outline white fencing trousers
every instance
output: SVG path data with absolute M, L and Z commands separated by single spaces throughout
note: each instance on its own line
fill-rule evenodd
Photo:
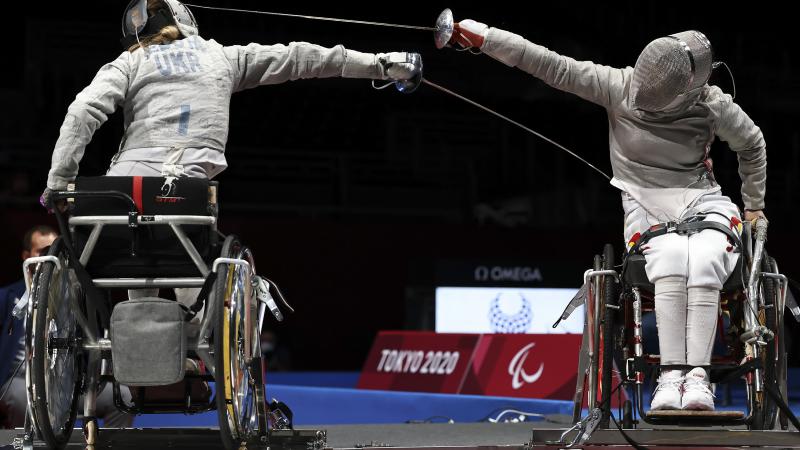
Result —
M 667 276 L 655 281 L 655 310 L 658 332 L 661 365 L 686 365 L 687 354 L 686 350 L 687 346 L 687 297 L 686 278 L 679 276 Z
M 712 288 L 700 287 L 686 288 L 686 278 L 678 276 L 668 276 L 655 281 L 655 307 L 660 353 L 661 366 L 688 365 L 694 367 L 710 365 L 715 333 L 718 321 L 719 301 L 719 290 Z
M 687 278 L 687 287 L 703 287 L 720 289 L 735 268 L 739 255 L 734 250 L 726 235 L 718 231 L 707 229 L 689 236 L 669 233 L 651 239 L 642 248 L 646 261 L 645 267 L 649 280 L 654 283 L 663 277 L 678 276 Z M 740 216 L 737 208 L 728 197 L 715 193 L 701 196 L 691 208 L 687 209 L 679 220 L 701 213 L 707 214 L 705 220 L 717 222 L 727 227 L 731 226 L 731 218 L 734 217 L 738 220 Z M 625 212 L 625 242 L 629 243 L 635 235 L 644 233 L 649 227 L 664 222 L 649 214 L 637 201 L 630 197 L 624 198 L 623 205 Z
M 709 229 L 688 236 L 670 233 L 651 239 L 641 248 L 646 260 L 646 270 L 648 278 L 655 286 L 655 305 L 662 365 L 687 365 L 695 367 L 709 365 L 719 313 L 719 291 L 734 270 L 739 257 L 725 234 Z M 732 218 L 740 219 L 738 208 L 726 197 L 718 193 L 701 195 L 677 220 L 681 220 L 704 213 L 706 220 L 720 223 L 727 227 L 732 225 Z M 632 197 L 623 194 L 623 206 L 625 210 L 625 238 L 627 244 L 637 233 L 642 234 L 651 226 L 663 222 L 652 215 Z
M 688 291 L 688 309 L 686 317 L 686 363 L 693 367 L 706 366 L 710 365 L 715 334 L 718 322 L 719 310 L 719 289 L 704 287 L 690 287 Z
M 206 164 L 200 163 L 185 163 L 178 165 L 174 163 L 174 157 L 181 158 L 184 153 L 184 149 L 175 149 L 178 151 L 170 151 L 173 149 L 168 149 L 164 151 L 159 151 L 155 150 L 152 152 L 153 160 L 143 161 L 145 160 L 113 160 L 105 176 L 176 176 L 175 173 L 180 172 L 179 176 L 184 176 L 196 178 L 208 178 L 209 169 Z M 164 160 L 163 164 L 160 159 Z

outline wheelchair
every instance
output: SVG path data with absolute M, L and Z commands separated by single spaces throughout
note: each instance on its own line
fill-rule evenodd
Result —
M 608 428 L 613 395 L 617 395 L 620 428 L 636 428 L 640 423 L 701 426 L 720 425 L 744 425 L 751 430 L 787 429 L 789 420 L 797 423 L 784 401 L 787 397 L 787 357 L 783 332 L 784 315 L 787 299 L 787 278 L 779 273 L 777 262 L 765 252 L 767 221 L 759 220 L 753 225 L 744 222 L 740 241 L 731 243 L 735 250 L 741 253 L 736 268 L 722 288 L 716 338 L 724 344 L 725 354 L 712 356 L 709 380 L 713 383 L 727 383 L 744 378 L 747 397 L 746 411 L 646 411 L 643 396 L 647 377 L 658 373 L 659 355 L 649 353 L 644 347 L 642 320 L 643 313 L 654 310 L 654 285 L 648 280 L 645 270 L 645 258 L 637 244 L 625 252 L 620 266 L 615 265 L 615 252 L 611 244 L 605 246 L 602 255 L 595 255 L 592 268 L 584 272 L 584 286 L 566 308 L 559 321 L 567 318 L 577 306 L 585 303 L 584 333 L 579 359 L 578 376 L 573 404 L 573 422 L 582 432 L 589 428 Z M 682 229 L 658 230 L 665 232 L 697 232 L 702 225 L 690 225 Z M 590 412 L 586 419 L 580 420 L 584 403 Z M 663 224 L 667 229 L 678 224 Z
M 222 442 L 227 450 L 249 445 L 268 445 L 270 429 L 291 427 L 283 408 L 270 408 L 265 399 L 260 333 L 267 308 L 279 320 L 283 319 L 275 298 L 289 311 L 293 311 L 274 283 L 257 275 L 252 251 L 234 235 L 223 236 L 217 229 L 217 183 L 203 179 L 147 177 L 80 177 L 65 191 L 53 193 L 52 201 L 66 199 L 69 215 L 52 206 L 62 233 L 45 256 L 25 260 L 23 271 L 28 284 L 26 352 L 28 410 L 25 437 L 32 441 L 34 435 L 56 450 L 65 446 L 69 441 L 80 409 L 87 444 L 94 444 L 98 433 L 95 411 L 98 392 L 110 382 L 116 408 L 132 414 L 157 413 L 200 413 L 217 409 Z M 195 301 L 188 308 L 177 301 L 155 297 L 128 299 L 127 290 L 170 289 L 200 288 Z M 129 386 L 130 400 L 122 394 L 121 385 Z M 190 321 L 202 311 L 202 320 Z M 215 382 L 213 396 L 208 382 Z

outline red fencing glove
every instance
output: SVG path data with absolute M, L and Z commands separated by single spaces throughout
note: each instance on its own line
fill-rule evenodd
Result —
M 471 48 L 481 48 L 488 33 L 488 25 L 469 19 L 467 19 L 454 24 L 454 29 L 453 34 L 449 43 L 451 45 L 457 44 L 466 49 Z

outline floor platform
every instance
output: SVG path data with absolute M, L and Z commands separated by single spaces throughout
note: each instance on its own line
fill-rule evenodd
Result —
M 382 425 L 338 425 L 306 427 L 293 433 L 283 432 L 272 439 L 271 450 L 335 450 L 391 447 L 395 450 L 449 449 L 456 450 L 531 450 L 536 448 L 559 449 L 565 445 L 555 443 L 564 431 L 563 424 L 539 423 L 433 423 Z M 626 430 L 630 437 L 639 444 L 650 448 L 657 447 L 661 450 L 690 447 L 694 450 L 709 449 L 738 449 L 749 447 L 800 449 L 800 432 L 731 430 L 718 428 L 684 428 Z M 221 445 L 216 428 L 172 428 L 160 429 L 101 430 L 100 439 L 94 450 L 111 449 L 143 449 L 151 450 L 168 449 L 220 449 Z M 621 449 L 630 447 L 618 430 L 597 430 L 585 444 L 573 448 L 596 449 L 614 447 Z M 3 449 L 12 448 L 13 439 L 20 435 L 20 430 L 0 430 L 0 444 Z M 76 430 L 67 449 L 85 449 L 80 431 Z M 45 448 L 43 444 L 37 443 L 34 448 Z
M 272 449 L 296 450 L 333 449 L 352 449 L 388 447 L 402 448 L 453 447 L 463 448 L 474 447 L 521 449 L 530 441 L 532 423 L 505 424 L 481 423 L 430 423 L 423 424 L 375 425 L 336 425 L 313 427 L 298 427 L 299 436 L 291 437 L 286 434 L 272 438 Z M 116 449 L 145 449 L 149 450 L 170 449 L 211 449 L 218 450 L 222 448 L 218 430 L 211 428 L 171 428 L 167 429 L 101 429 L 98 442 L 93 450 Z M 0 430 L 0 449 L 11 449 L 14 438 L 21 437 L 21 430 Z M 81 431 L 76 428 L 67 449 L 84 449 Z M 34 448 L 44 449 L 43 443 L 37 442 Z M 315 445 L 321 439 L 321 445 Z

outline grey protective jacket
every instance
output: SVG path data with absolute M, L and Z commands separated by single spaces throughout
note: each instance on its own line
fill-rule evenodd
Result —
M 361 53 L 339 46 L 328 48 L 302 42 L 272 45 L 224 46 L 214 41 L 194 36 L 164 45 L 155 45 L 129 52 L 125 51 L 115 60 L 103 66 L 89 85 L 76 98 L 69 107 L 54 150 L 47 185 L 51 189 L 63 189 L 77 174 L 81 158 L 96 129 L 121 105 L 124 109 L 124 136 L 120 145 L 120 155 L 142 153 L 167 157 L 166 149 L 173 147 L 199 150 L 194 154 L 205 160 L 192 160 L 192 151 L 183 152 L 194 163 L 210 162 L 225 167 L 224 150 L 227 141 L 230 97 L 235 92 L 261 85 L 276 84 L 303 78 L 337 77 L 387 79 L 383 67 L 375 54 Z
M 741 191 L 745 208 L 752 210 L 763 209 L 766 180 L 766 147 L 761 131 L 740 107 L 718 87 L 706 85 L 698 94 L 672 110 L 659 113 L 649 113 L 631 108 L 628 94 L 633 72 L 631 67 L 620 69 L 584 61 L 577 61 L 530 42 L 518 35 L 491 27 L 481 50 L 501 62 L 529 73 L 553 87 L 573 94 L 604 107 L 608 113 L 610 157 L 615 178 L 642 188 L 695 188 L 702 189 L 715 187 L 709 149 L 716 136 L 727 142 L 730 148 L 737 153 L 742 187 Z

